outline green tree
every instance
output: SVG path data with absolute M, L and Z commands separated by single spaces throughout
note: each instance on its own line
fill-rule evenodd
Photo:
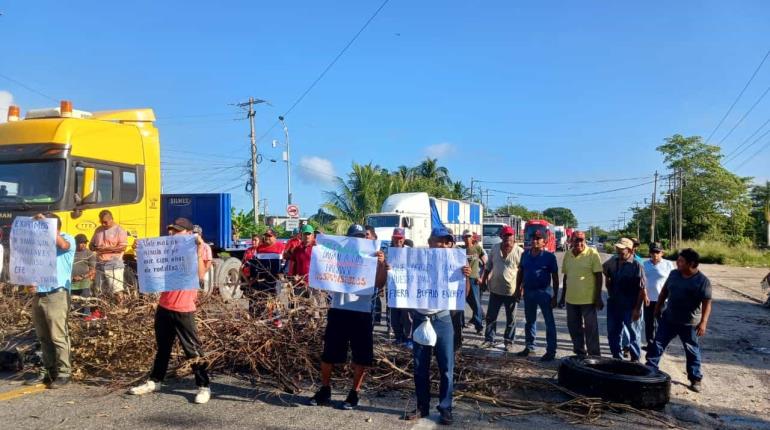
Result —
M 751 203 L 751 222 L 747 230 L 747 235 L 753 239 L 755 243 L 761 243 L 766 246 L 770 246 L 770 181 L 767 181 L 765 185 L 754 185 L 751 189 L 750 193 Z
M 563 225 L 569 227 L 574 227 L 578 225 L 578 222 L 572 211 L 568 208 L 560 207 L 554 207 L 552 208 L 548 208 L 543 211 L 543 215 L 549 219 L 554 223 L 558 225 Z
M 541 214 L 537 211 L 533 211 L 520 204 L 514 204 L 512 205 L 507 205 L 497 208 L 494 212 L 497 214 L 513 215 L 518 216 L 525 220 L 540 218 Z
M 683 236 L 687 239 L 698 239 L 705 238 L 721 240 L 742 237 L 749 221 L 750 202 L 748 196 L 748 185 L 750 178 L 739 177 L 724 168 L 721 164 L 722 154 L 719 146 L 705 144 L 700 136 L 685 137 L 678 134 L 665 139 L 665 143 L 657 148 L 672 172 L 682 171 L 684 180 L 683 195 Z

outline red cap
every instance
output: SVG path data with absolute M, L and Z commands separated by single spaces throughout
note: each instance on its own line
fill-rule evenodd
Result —
M 514 229 L 510 226 L 505 226 L 501 229 L 500 234 L 501 238 L 503 236 L 514 235 L 515 233 Z
M 405 232 L 403 228 L 394 228 L 392 235 L 392 238 L 396 238 L 400 239 L 405 238 Z

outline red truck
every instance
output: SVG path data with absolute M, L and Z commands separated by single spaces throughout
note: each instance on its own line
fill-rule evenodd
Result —
M 540 231 L 545 239 L 545 249 L 551 252 L 556 252 L 556 243 L 554 230 L 554 226 L 546 220 L 530 220 L 526 222 L 524 230 L 524 248 L 527 249 L 531 248 L 532 238 L 536 231 Z

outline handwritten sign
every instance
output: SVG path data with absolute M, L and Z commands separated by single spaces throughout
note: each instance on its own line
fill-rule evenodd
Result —
M 391 269 L 388 275 L 387 298 L 389 306 L 396 308 L 402 308 L 432 310 L 463 310 L 465 306 L 465 277 L 462 272 L 462 268 L 467 264 L 465 249 L 391 248 L 388 252 L 388 263 Z
M 319 235 L 312 250 L 309 277 L 309 285 L 314 288 L 333 292 L 350 293 L 360 295 L 370 295 L 374 293 L 374 287 L 377 265 L 375 253 L 379 250 L 379 241 L 349 237 L 326 235 Z
M 139 288 L 141 293 L 152 293 L 181 290 L 199 289 L 197 246 L 194 235 L 177 235 L 171 236 L 137 240 L 137 255 Z
M 35 285 L 38 292 L 47 292 L 58 287 L 56 258 L 57 254 L 56 245 L 57 220 L 49 218 L 38 220 L 28 217 L 17 217 L 13 222 L 10 235 L 10 252 L 9 271 L 11 283 L 23 285 Z

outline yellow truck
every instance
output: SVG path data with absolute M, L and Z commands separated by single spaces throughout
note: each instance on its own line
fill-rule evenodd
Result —
M 155 115 L 152 109 L 133 109 L 97 112 L 87 112 L 73 109 L 70 101 L 62 101 L 58 108 L 29 110 L 23 119 L 17 106 L 11 106 L 8 111 L 8 122 L 0 124 L 0 243 L 7 249 L 3 254 L 8 258 L 8 234 L 14 218 L 47 211 L 55 213 L 61 218 L 64 231 L 73 235 L 83 233 L 90 237 L 99 224 L 98 213 L 109 208 L 117 222 L 135 238 L 154 237 L 160 233 L 161 204 L 160 146 L 158 129 L 154 125 Z M 238 297 L 240 259 L 233 261 L 215 260 L 215 270 L 210 274 L 206 288 L 210 291 L 216 283 L 223 295 Z M 127 283 L 136 282 L 132 271 L 127 270 Z M 129 267 L 136 267 L 129 260 Z

